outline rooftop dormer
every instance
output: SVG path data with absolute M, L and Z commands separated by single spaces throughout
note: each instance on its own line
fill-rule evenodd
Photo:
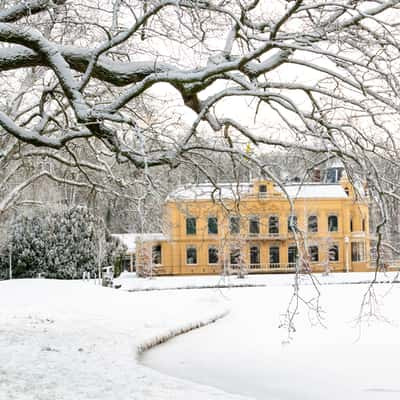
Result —
M 260 197 L 266 197 L 271 195 L 275 193 L 276 191 L 273 182 L 269 180 L 255 180 L 253 184 L 253 193 L 259 196 Z
M 336 184 L 340 182 L 343 176 L 344 178 L 345 174 L 345 169 L 343 164 L 340 160 L 336 159 L 329 161 L 324 170 L 323 177 L 323 182 L 325 183 L 332 184 Z

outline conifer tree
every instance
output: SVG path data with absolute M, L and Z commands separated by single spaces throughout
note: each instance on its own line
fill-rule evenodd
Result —
M 67 279 L 80 278 L 84 272 L 90 272 L 93 277 L 98 270 L 99 236 L 103 242 L 101 245 L 103 249 L 102 266 L 109 265 L 122 250 L 119 244 L 108 234 L 100 220 L 91 214 L 87 208 L 81 207 L 75 207 L 61 212 L 46 215 L 29 217 L 25 216 L 18 217 L 10 228 L 9 241 L 6 245 L 1 264 L 1 273 L 0 277 L 4 279 L 7 275 L 9 254 L 12 250 L 13 278 L 26 278 L 35 277 L 39 275 L 50 278 Z

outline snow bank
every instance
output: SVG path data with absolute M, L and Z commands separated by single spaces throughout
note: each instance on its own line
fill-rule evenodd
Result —
M 217 275 L 199 276 L 181 276 L 163 277 L 143 278 L 137 277 L 135 273 L 124 273 L 114 280 L 114 284 L 122 290 L 129 291 L 163 290 L 186 289 L 218 288 L 235 287 L 252 287 L 275 286 L 287 286 L 293 284 L 294 274 L 247 275 L 244 279 L 240 279 L 236 276 L 232 276 L 223 278 Z M 318 274 L 312 276 L 321 284 L 358 284 L 371 282 L 374 276 L 374 272 L 363 272 L 361 273 L 332 273 L 328 275 Z M 391 282 L 399 277 L 396 272 L 391 272 L 387 273 L 378 273 L 378 282 Z M 308 276 L 301 276 L 302 284 L 307 285 L 312 284 Z
M 144 352 L 173 338 L 196 329 L 209 325 L 226 316 L 229 312 L 229 310 L 226 310 L 214 316 L 205 319 L 190 323 L 184 326 L 173 329 L 163 335 L 157 336 L 147 340 L 138 346 L 137 347 L 137 352 L 139 356 Z

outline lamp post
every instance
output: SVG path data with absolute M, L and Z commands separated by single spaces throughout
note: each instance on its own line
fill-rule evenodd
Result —
M 10 244 L 9 251 L 8 259 L 9 269 L 9 278 L 11 281 L 12 277 L 12 244 Z M 5 254 L 1 254 L 0 252 L 0 257 L 5 257 L 3 258 L 7 259 L 7 255 Z
M 102 272 L 101 268 L 102 258 L 102 239 L 100 235 L 99 234 L 98 241 L 98 279 L 99 285 L 102 285 Z
M 348 236 L 346 236 L 344 237 L 345 247 L 345 263 L 346 271 L 348 274 L 349 270 L 349 244 L 350 240 Z

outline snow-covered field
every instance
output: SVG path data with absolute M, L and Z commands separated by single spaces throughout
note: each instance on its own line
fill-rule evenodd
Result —
M 99 287 L 90 283 L 48 280 L 16 280 L 0 282 L 0 400 L 28 400 L 149 399 L 237 399 L 241 397 L 227 395 L 218 390 L 166 376 L 140 365 L 137 360 L 137 347 L 155 337 L 166 334 L 170 331 L 200 320 L 204 320 L 225 310 L 227 306 L 218 294 L 209 290 L 193 291 L 130 293 Z
M 329 393 L 348 391 L 353 394 L 362 393 L 362 399 L 399 399 L 400 388 L 393 379 L 398 371 L 396 364 L 400 357 L 400 333 L 398 328 L 400 295 L 397 285 L 378 285 L 376 291 L 386 294 L 384 311 L 394 324 L 375 323 L 369 328 L 364 327 L 360 340 L 354 344 L 358 332 L 349 322 L 356 316 L 365 285 L 335 285 L 334 282 L 354 280 L 358 282 L 367 280 L 368 274 L 339 274 L 326 277 L 318 276 L 319 281 L 331 285 L 321 285 L 323 306 L 327 313 L 326 322 L 329 328 L 311 327 L 305 311 L 298 317 L 297 332 L 291 345 L 282 346 L 283 331 L 277 327 L 289 299 L 293 275 L 251 277 L 242 282 L 267 285 L 257 288 L 172 290 L 159 290 L 131 292 L 98 287 L 92 283 L 48 280 L 20 280 L 0 282 L 0 399 L 32 400 L 97 399 L 237 399 L 258 394 L 239 387 L 240 380 L 251 376 L 253 384 L 261 390 L 266 388 L 260 382 L 271 383 L 262 399 L 320 399 L 318 391 L 324 381 Z M 162 356 L 167 372 L 183 378 L 174 378 L 142 365 L 137 355 L 138 348 L 172 332 L 223 314 L 228 309 L 232 310 L 226 317 L 211 325 L 181 336 L 172 352 Z M 141 279 L 130 277 L 129 287 L 142 287 L 150 282 L 153 289 L 168 289 L 172 287 L 189 287 L 197 285 L 199 277 Z M 191 374 L 180 375 L 173 360 L 184 361 L 183 369 Z M 202 287 L 219 281 L 219 277 L 202 277 Z M 204 364 L 191 363 L 184 357 L 192 355 Z M 311 287 L 307 285 L 302 293 L 311 295 Z M 235 371 L 247 371 L 247 375 L 230 374 Z M 181 346 L 181 339 L 190 341 Z M 228 392 L 243 393 L 243 397 Z M 171 341 L 166 347 L 175 346 Z M 188 378 L 200 383 L 190 382 Z

